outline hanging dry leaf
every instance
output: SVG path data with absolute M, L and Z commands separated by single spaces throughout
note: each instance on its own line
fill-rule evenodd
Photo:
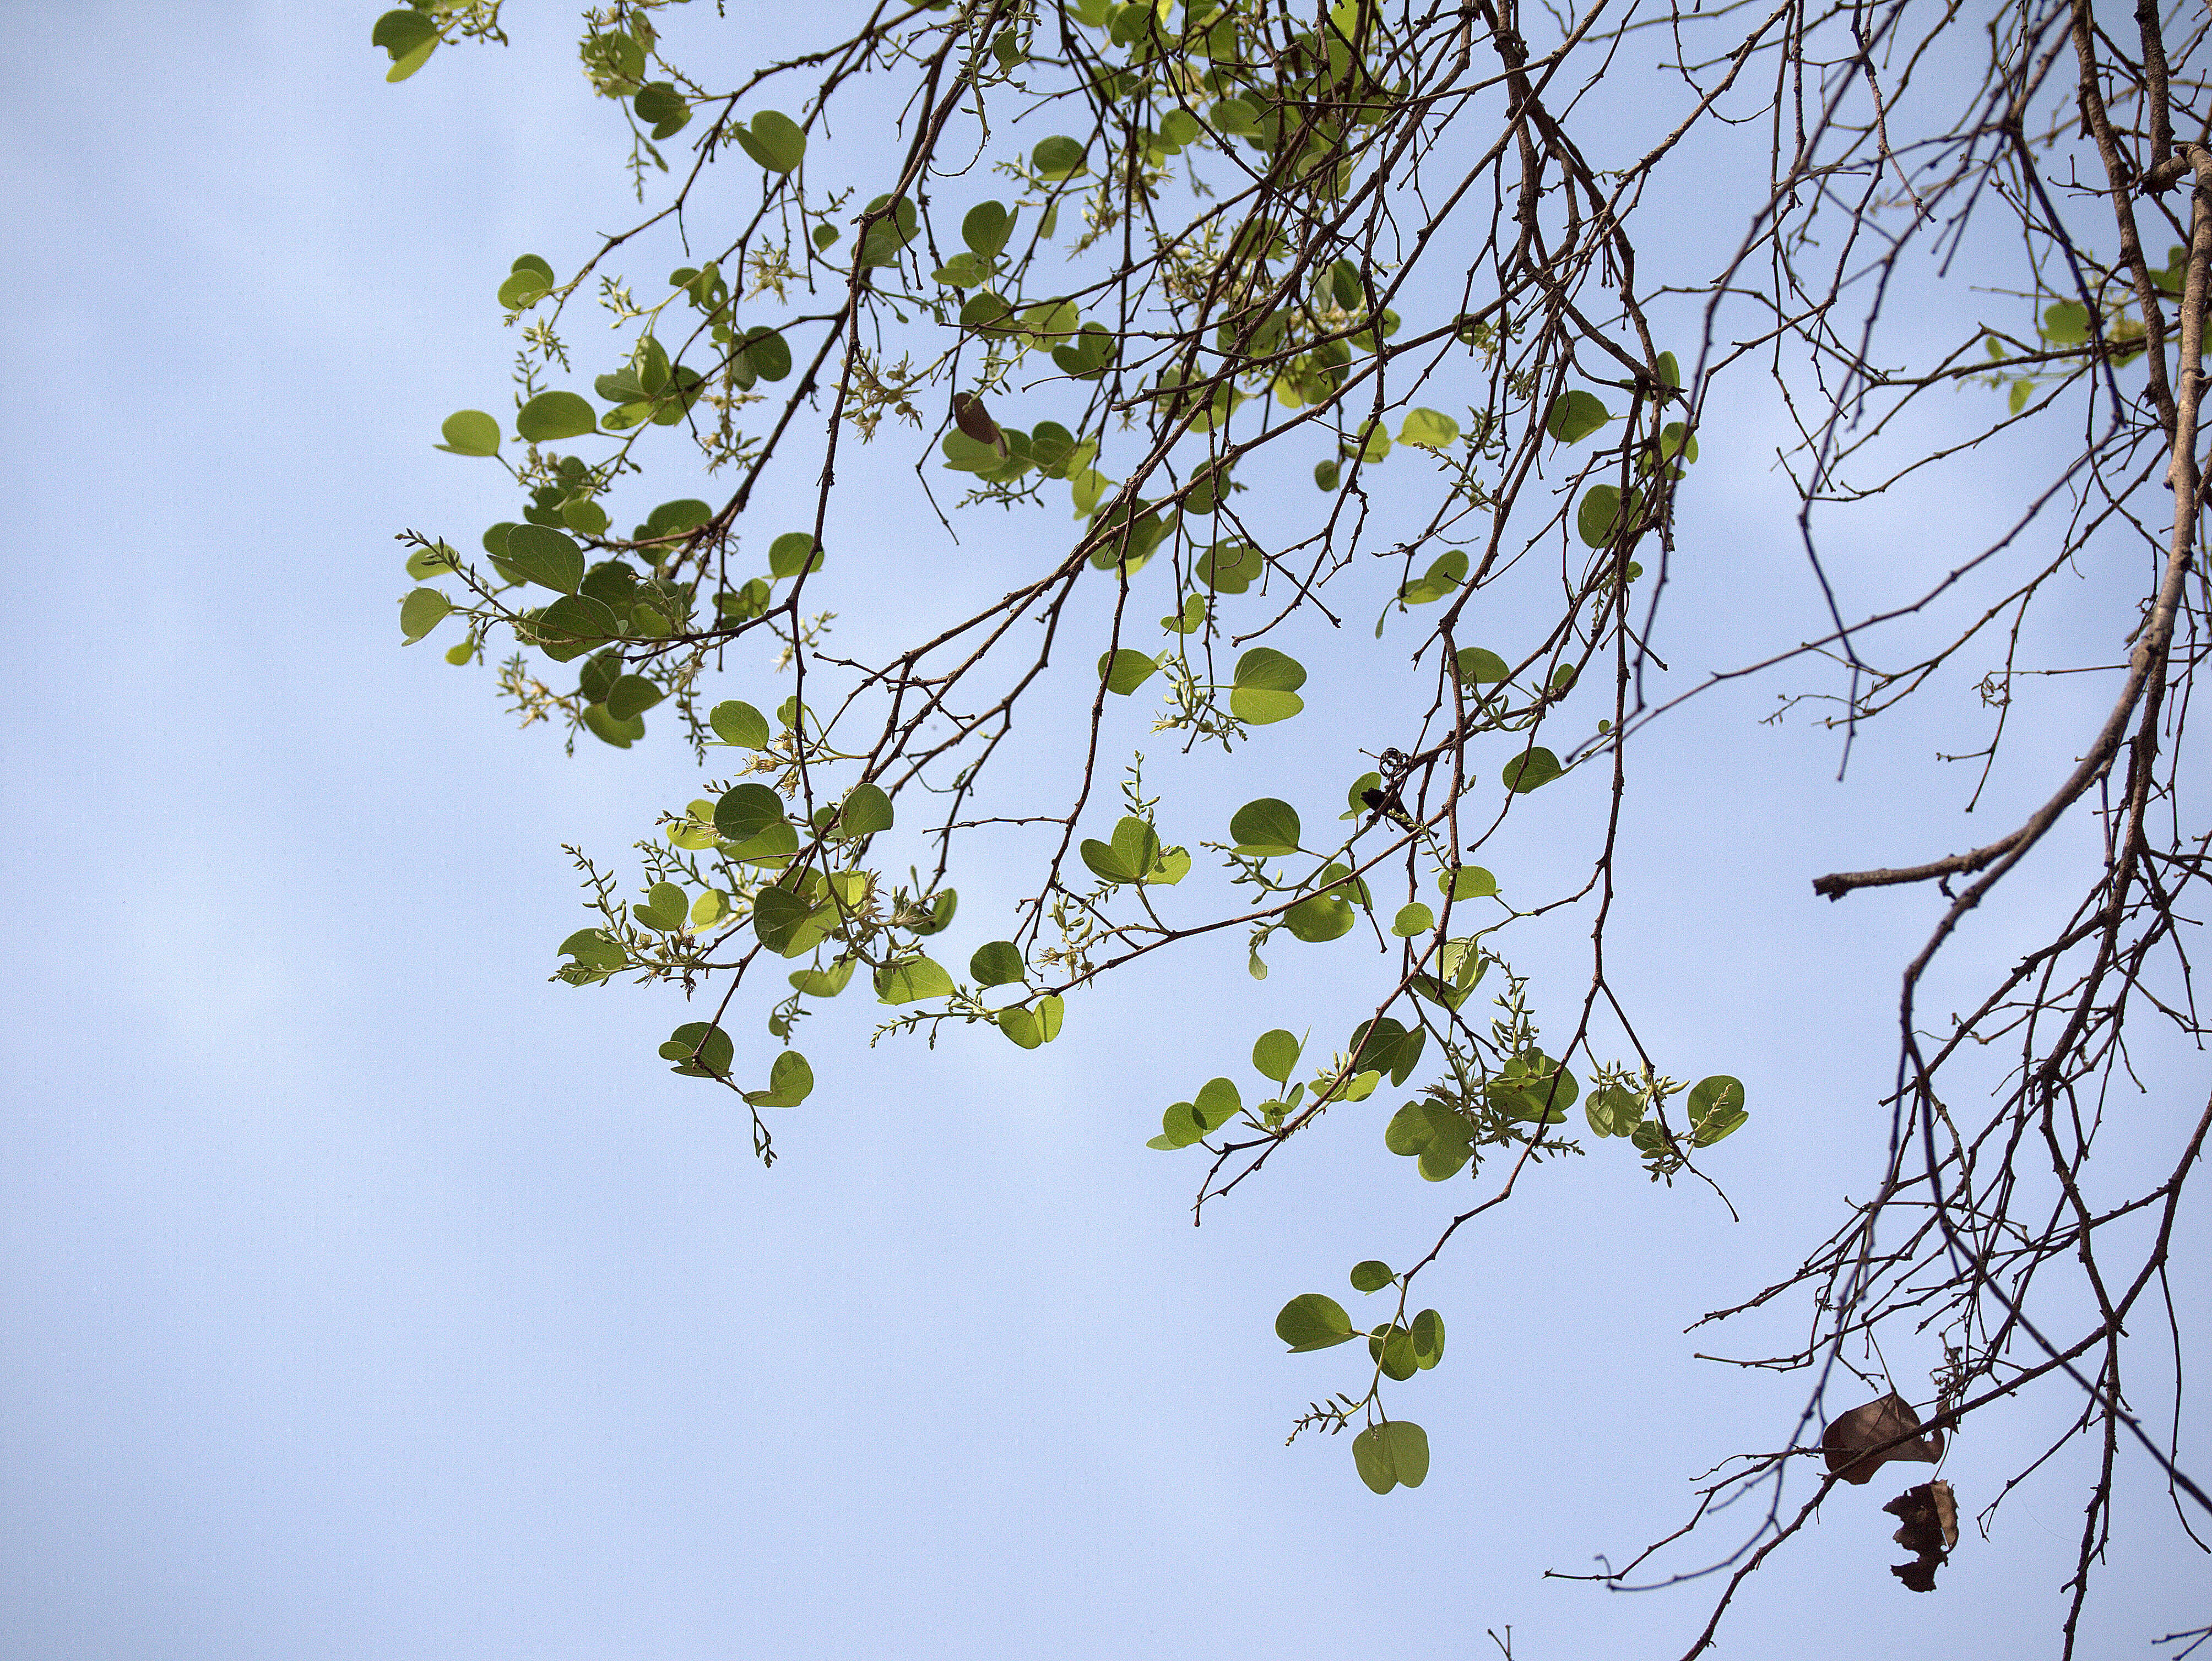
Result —
M 1948 1483 L 1939 1480 L 1911 1488 L 1883 1506 L 1884 1511 L 1901 1519 L 1893 1539 L 1918 1555 L 1915 1561 L 1892 1566 L 1892 1572 L 1916 1593 L 1934 1590 L 1936 1569 L 1945 1562 L 1958 1540 L 1957 1512 L 1954 1495 Z
M 1828 1425 L 1821 1440 L 1828 1469 L 1844 1482 L 1861 1486 L 1870 1481 L 1876 1469 L 1887 1460 L 1905 1460 L 1936 1464 L 1942 1458 L 1943 1439 L 1940 1430 L 1929 1437 L 1903 1442 L 1877 1453 L 1870 1451 L 1919 1430 L 1921 1423 L 1911 1405 L 1893 1392 L 1844 1414 Z
M 1002 433 L 988 413 L 980 397 L 969 393 L 957 393 L 953 396 L 952 406 L 955 422 L 961 432 L 978 443 L 993 446 L 1002 459 L 1008 454 L 1008 446 Z

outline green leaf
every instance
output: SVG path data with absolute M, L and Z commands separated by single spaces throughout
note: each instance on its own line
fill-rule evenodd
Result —
M 740 700 L 726 700 L 714 705 L 708 716 L 709 724 L 720 739 L 730 745 L 754 749 L 765 749 L 769 742 L 769 729 L 766 718 L 756 707 Z
M 501 432 L 496 420 L 484 412 L 466 409 L 447 417 L 441 428 L 445 442 L 436 447 L 455 454 L 484 457 L 496 456 L 501 444 Z
M 1250 724 L 1267 724 L 1295 717 L 1304 706 L 1296 690 L 1307 679 L 1307 671 L 1297 660 L 1271 648 L 1257 647 L 1243 654 L 1237 664 L 1231 700 L 1231 715 Z
M 871 223 L 862 244 L 860 264 L 867 267 L 890 266 L 897 264 L 902 249 L 914 239 L 919 228 L 916 210 L 911 200 L 902 197 L 891 206 L 890 214 Z M 887 195 L 872 199 L 863 214 L 874 215 L 890 202 Z
M 1692 1145 L 1698 1147 L 1711 1146 L 1734 1132 L 1746 1122 L 1745 1091 L 1741 1081 L 1729 1076 L 1712 1076 L 1700 1081 L 1690 1092 L 1686 1102 L 1692 1129 Z
M 1356 1435 L 1352 1446 L 1356 1469 L 1362 1482 L 1377 1494 L 1387 1494 L 1397 1485 L 1397 1478 L 1391 1466 L 1380 1424 L 1365 1428 Z
M 619 633 L 620 626 L 610 608 L 598 601 L 578 594 L 564 594 L 528 620 L 528 627 L 540 649 L 556 662 L 567 662 L 595 648 Z
M 635 718 L 627 723 L 613 721 L 602 703 L 587 705 L 581 718 L 585 727 L 602 741 L 614 747 L 626 749 L 644 736 L 645 728 L 641 718 Z
M 1392 1421 L 1376 1428 L 1382 1433 L 1390 1466 L 1399 1484 L 1410 1488 L 1420 1487 L 1429 1470 L 1430 1453 L 1426 1434 L 1419 1425 L 1406 1421 Z
M 1451 594 L 1457 587 L 1468 570 L 1468 558 L 1463 551 L 1454 549 L 1435 560 L 1422 578 L 1402 585 L 1398 597 L 1401 604 L 1427 604 Z
M 1259 549 L 1243 543 L 1224 542 L 1215 543 L 1197 562 L 1196 574 L 1212 591 L 1234 594 L 1243 593 L 1263 573 L 1264 559 Z
M 1350 903 L 1338 894 L 1315 895 L 1292 905 L 1284 915 L 1284 924 L 1294 937 L 1310 943 L 1322 943 L 1340 937 L 1356 925 L 1357 915 Z
M 1087 839 L 1079 843 L 1079 852 L 1086 865 L 1093 873 L 1107 882 L 1117 883 L 1134 883 L 1140 880 L 1140 874 L 1124 862 L 1118 852 L 1109 844 L 1093 839 Z
M 437 45 L 439 39 L 435 24 L 430 17 L 415 10 L 394 10 L 382 15 L 373 27 L 372 46 L 386 48 L 393 62 L 386 76 L 387 82 L 396 82 L 405 79 L 420 68 Z
M 746 330 L 741 352 L 745 363 L 760 379 L 775 383 L 788 375 L 793 363 L 788 343 L 779 331 L 758 324 Z
M 1048 1042 L 1056 1039 L 1062 1028 L 1065 1011 L 1064 1001 L 1058 994 L 1047 994 L 1037 1000 L 1036 1015 L 1040 1030 L 1044 1040 Z
M 1425 1370 L 1433 1368 L 1442 1358 L 1445 1343 L 1444 1323 L 1435 1309 L 1424 1309 L 1415 1316 L 1411 1325 L 1409 1334 L 1418 1367 Z
M 1455 670 L 1462 684 L 1477 685 L 1502 682 L 1507 678 L 1509 668 L 1503 659 L 1489 651 L 1476 646 L 1459 649 L 1455 657 Z
M 661 688 L 644 676 L 626 674 L 614 682 L 605 700 L 610 717 L 617 721 L 625 721 L 635 718 L 662 700 L 665 694 Z
M 988 943 L 974 953 L 969 966 L 971 977 L 979 987 L 1024 983 L 1027 975 L 1020 949 L 1010 941 L 1000 940 Z
M 1289 1353 L 1301 1353 L 1330 1347 L 1352 1340 L 1356 1335 L 1347 1313 L 1339 1303 L 1325 1294 L 1312 1292 L 1292 1299 L 1279 1312 L 1274 1325 L 1275 1334 L 1289 1346 Z
M 1401 907 L 1392 923 L 1390 932 L 1395 936 L 1409 939 L 1428 932 L 1434 925 L 1434 912 L 1425 904 L 1415 902 Z
M 840 838 L 858 838 L 890 828 L 896 818 L 890 799 L 878 786 L 867 782 L 854 786 L 843 801 L 831 835 Z
M 799 1052 L 787 1050 L 778 1056 L 770 1069 L 769 1089 L 763 1091 L 744 1093 L 748 1104 L 757 1106 L 788 1107 L 799 1106 L 812 1090 L 815 1081 L 809 1064 Z
M 599 418 L 586 400 L 572 392 L 555 391 L 537 394 L 518 411 L 514 423 L 519 435 L 529 443 L 538 444 L 586 435 L 598 431 Z
M 1632 1136 L 1642 1123 L 1645 1105 L 1639 1094 L 1617 1085 L 1609 1085 L 1595 1092 L 1584 1101 L 1586 1120 L 1594 1134 L 1601 1137 Z
M 1384 1375 L 1400 1382 L 1410 1379 L 1419 1368 L 1409 1332 L 1391 1323 L 1370 1333 L 1369 1346 L 1371 1359 L 1378 1362 Z
M 1438 873 L 1437 882 L 1440 892 L 1447 893 L 1455 902 L 1492 896 L 1498 892 L 1494 876 L 1482 867 L 1464 866 Z
M 750 125 L 733 124 L 731 131 L 745 154 L 763 168 L 780 174 L 787 174 L 799 167 L 807 149 L 805 132 L 787 117 L 775 110 L 762 110 L 755 114 Z
M 720 798 L 714 810 L 714 824 L 724 838 L 733 843 L 748 843 L 774 825 L 785 822 L 782 799 L 770 788 L 755 782 L 735 785 Z
M 1593 394 L 1577 389 L 1561 395 L 1553 403 L 1547 422 L 1547 430 L 1553 438 L 1562 442 L 1575 442 L 1600 429 L 1613 419 L 1609 411 Z
M 753 920 L 756 934 L 767 949 L 786 957 L 811 948 L 813 940 L 826 933 L 827 923 L 817 928 L 813 907 L 801 895 L 781 885 L 762 888 L 754 899 Z
M 576 931 L 561 943 L 557 953 L 575 958 L 577 967 L 591 973 L 594 979 L 601 979 L 624 967 L 628 957 L 620 942 L 602 928 L 590 928 Z
M 692 1076 L 726 1076 L 734 1053 L 728 1034 L 717 1026 L 703 1022 L 689 1022 L 677 1028 L 669 1040 L 658 1046 L 660 1057 L 678 1064 L 672 1070 Z
M 1554 754 L 1544 747 L 1535 746 L 1508 761 L 1502 773 L 1502 779 L 1508 789 L 1516 793 L 1529 792 L 1561 776 L 1564 771 Z
M 1350 1282 L 1354 1289 L 1364 1294 L 1371 1294 L 1395 1282 L 1395 1275 L 1388 1264 L 1379 1260 L 1365 1260 L 1355 1265 L 1350 1272 Z
M 917 956 L 896 962 L 878 972 L 874 982 L 880 1003 L 894 1005 L 947 996 L 954 991 L 954 981 L 949 973 L 927 956 Z
M 1032 1013 L 1025 1008 L 1015 1006 L 998 1011 L 994 1018 L 1003 1034 L 1018 1046 L 1026 1050 L 1035 1050 L 1044 1041 L 1039 1024 Z
M 1123 647 L 1100 657 L 1097 671 L 1109 692 L 1122 695 L 1131 694 L 1158 670 L 1158 661 L 1131 648 Z
M 1682 384 L 1677 359 L 1674 353 L 1668 351 L 1659 354 L 1656 362 L 1660 379 L 1670 388 L 1680 389 Z
M 410 645 L 428 635 L 452 609 L 450 599 L 441 591 L 418 586 L 400 601 L 400 621 L 404 644 Z
M 568 536 L 544 526 L 529 524 L 514 525 L 507 535 L 504 560 L 523 579 L 564 594 L 575 594 L 584 579 L 586 566 L 581 549 Z
M 1338 488 L 1341 475 L 1340 463 L 1332 459 L 1317 464 L 1313 470 L 1315 483 L 1322 492 L 1332 493 Z
M 1279 1084 L 1285 1084 L 1297 1065 L 1303 1047 L 1301 1041 L 1285 1029 L 1273 1029 L 1263 1034 L 1255 1041 L 1252 1053 L 1253 1064 L 1261 1076 Z
M 1006 247 L 1018 215 L 1010 215 L 1002 203 L 992 199 L 975 205 L 963 219 L 961 229 L 963 242 L 980 260 L 992 260 Z
M 1237 809 L 1230 821 L 1230 834 L 1239 854 L 1261 858 L 1287 858 L 1298 852 L 1302 828 L 1298 815 L 1291 805 L 1277 798 L 1259 798 Z
M 2063 301 L 2048 307 L 2043 316 L 2041 331 L 2045 342 L 2054 345 L 2078 345 L 2086 343 L 2089 337 L 2090 318 L 2087 307 L 2078 301 Z
M 534 267 L 519 266 L 500 282 L 496 294 L 498 303 L 507 311 L 518 311 L 527 309 L 545 295 L 554 285 L 550 271 L 541 271 Z
M 670 137 L 689 123 L 692 113 L 688 102 L 669 82 L 652 82 L 643 84 L 633 96 L 633 106 L 637 118 L 650 126 L 652 137 L 657 140 Z
M 1398 442 L 1414 446 L 1442 452 L 1458 438 L 1459 426 L 1454 419 L 1437 411 L 1417 407 L 1408 411 L 1402 423 Z
M 1047 137 L 1036 146 L 1031 156 L 1032 169 L 1039 179 L 1054 181 L 1077 176 L 1087 171 L 1084 159 L 1085 147 L 1073 138 L 1062 136 Z

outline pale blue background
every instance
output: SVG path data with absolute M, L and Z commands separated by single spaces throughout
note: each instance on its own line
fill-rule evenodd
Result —
M 1379 1148 L 1379 1118 L 1331 1126 L 1192 1232 L 1193 1163 L 1144 1149 L 1159 1109 L 1263 1028 L 1332 1007 L 1311 962 L 1255 988 L 1233 948 L 1073 1002 L 1066 1036 L 1034 1057 L 981 1035 L 864 1048 L 865 1009 L 808 1035 L 823 1088 L 779 1125 L 785 1161 L 764 1173 L 722 1101 L 650 1057 L 682 1009 L 671 996 L 546 985 L 551 944 L 579 923 L 562 840 L 615 855 L 698 776 L 671 744 L 578 755 L 511 731 L 483 683 L 397 641 L 400 524 L 460 538 L 512 509 L 488 471 L 428 449 L 444 414 L 497 396 L 508 354 L 489 293 L 515 252 L 623 215 L 605 107 L 584 95 L 565 8 L 514 7 L 514 49 L 453 51 L 395 89 L 365 44 L 374 6 L 15 5 L 5 83 L 9 570 L 8 939 L 0 1652 L 33 1658 L 933 1657 L 1480 1656 L 1510 1622 L 1517 1658 L 1677 1655 L 1711 1587 L 1628 1598 L 1539 1579 L 1627 1556 L 1682 1519 L 1697 1471 L 1789 1435 L 1801 1382 L 1694 1363 L 1692 1349 L 1788 1348 L 1793 1329 L 1679 1336 L 1822 1234 L 1876 1169 L 1895 981 L 1929 895 L 1814 901 L 1808 876 L 1982 840 L 2040 776 L 2022 765 L 1962 824 L 1955 776 L 1923 798 L 1927 754 L 1980 742 L 1970 699 L 1868 738 L 1844 786 L 1830 740 L 1758 724 L 1775 686 L 1717 697 L 1650 747 L 1614 961 L 1664 1061 L 1747 1079 L 1753 1124 L 1714 1159 L 1744 1222 L 1695 1187 L 1652 1188 L 1617 1147 L 1543 1173 L 1423 1282 L 1451 1323 L 1447 1361 L 1394 1397 L 1431 1429 L 1437 1464 L 1425 1488 L 1376 1500 L 1355 1482 L 1346 1444 L 1280 1446 L 1291 1416 L 1356 1374 L 1345 1353 L 1282 1357 L 1272 1312 L 1364 1256 L 1415 1256 L 1449 1203 Z M 2023 1492 L 1923 1599 L 1890 1580 L 1885 1486 L 1850 1492 L 1744 1594 L 1724 1641 L 1735 1655 L 2002 1654 L 2050 1642 L 2083 1494 L 2070 1457 Z M 1715 427 L 1673 641 L 1682 681 L 1765 640 L 1692 622 L 1718 599 L 1798 639 L 1808 590 L 1747 410 Z M 2203 1560 L 2170 1549 L 2148 1484 L 2126 1500 L 2087 1655 L 2144 1656 L 2149 1637 L 2205 1619 Z M 1925 506 L 1871 522 L 1846 580 L 1927 568 Z M 1975 1509 L 2027 1446 L 2026 1425 L 1963 1440 L 1945 1472 Z M 1960 546 L 2007 506 L 2002 458 L 1978 491 L 1948 490 Z M 2088 730 L 2094 688 L 2059 683 L 2045 761 Z M 1528 949 L 1565 997 L 1582 923 Z M 2139 1112 L 2178 1116 L 2203 1082 L 2184 1064 Z M 1972 925 L 1999 957 L 2029 925 L 1997 907 Z M 1376 740 L 1318 712 L 1299 742 Z M 871 577 L 902 570 L 886 512 Z M 1297 750 L 1247 752 L 1255 785 Z M 1891 1355 L 1909 1389 L 1936 1358 Z M 732 0 L 741 27 L 788 15 Z

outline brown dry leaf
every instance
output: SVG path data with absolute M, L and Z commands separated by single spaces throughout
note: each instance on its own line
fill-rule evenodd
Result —
M 1876 1469 L 1886 1461 L 1903 1459 L 1932 1464 L 1940 1461 L 1944 1443 L 1942 1433 L 1902 1443 L 1875 1454 L 1868 1452 L 1920 1429 L 1920 1422 L 1911 1405 L 1893 1392 L 1841 1415 L 1826 1428 L 1821 1440 L 1828 1469 L 1846 1482 L 1862 1486 L 1871 1480 Z
M 969 393 L 959 393 L 953 396 L 952 406 L 955 422 L 961 432 L 978 443 L 993 446 L 1003 459 L 1006 456 L 1008 446 L 1001 431 L 988 413 L 980 397 Z
M 1956 1502 L 1949 1484 L 1939 1480 L 1911 1488 L 1883 1506 L 1885 1512 L 1900 1518 L 1900 1525 L 1892 1538 L 1917 1555 L 1915 1561 L 1892 1566 L 1892 1571 L 1910 1589 L 1922 1593 L 1934 1590 L 1936 1569 L 1948 1560 L 1948 1552 L 1957 1545 L 1958 1535 Z

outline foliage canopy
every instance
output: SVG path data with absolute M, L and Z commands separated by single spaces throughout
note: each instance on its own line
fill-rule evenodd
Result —
M 1904 981 L 1879 1185 L 1801 1264 L 1721 1317 L 1796 1295 L 1809 1313 L 1801 1348 L 1747 1364 L 1813 1373 L 1799 1446 L 1725 1467 L 1669 1552 L 1734 1495 L 1765 1495 L 1692 1655 L 1709 1646 L 1734 1591 L 1830 1494 L 2039 1389 L 2075 1392 L 2102 1452 L 2063 1640 L 2070 1654 L 2125 1440 L 2149 1452 L 2187 1529 L 2207 1501 L 2175 1462 L 2182 1330 L 2170 1324 L 2173 1432 L 2154 1435 L 2122 1386 L 2128 1324 L 2165 1299 L 2179 1197 L 2212 1116 L 2157 1088 L 2106 1126 L 2138 1046 L 2197 1039 L 2183 936 L 2208 837 L 2183 803 L 2185 718 L 2204 636 L 2197 427 L 2212 197 L 2202 12 L 2027 0 L 1978 16 L 1912 1 L 1826 9 L 1590 0 L 1578 9 L 1378 0 L 931 0 L 830 9 L 816 50 L 721 70 L 740 27 L 671 0 L 616 0 L 584 14 L 582 72 L 619 113 L 640 221 L 590 243 L 562 226 L 487 285 L 519 343 L 511 409 L 455 412 L 440 447 L 506 470 L 514 515 L 453 542 L 410 531 L 401 633 L 495 672 L 521 721 L 626 749 L 665 724 L 707 773 L 697 799 L 660 810 L 629 880 L 577 851 L 591 920 L 560 943 L 562 981 L 672 983 L 695 1001 L 661 1058 L 744 1104 L 764 1162 L 773 1114 L 811 1099 L 800 1023 L 872 991 L 886 1034 L 985 1029 L 1026 1051 L 1053 1042 L 1097 979 L 1233 932 L 1255 978 L 1282 952 L 1341 952 L 1340 1043 L 1269 1029 L 1163 1112 L 1154 1149 L 1198 1151 L 1200 1209 L 1338 1110 L 1382 1094 L 1382 1142 L 1431 1183 L 1474 1183 L 1414 1263 L 1349 1267 L 1379 1320 L 1306 1291 L 1275 1318 L 1292 1353 L 1366 1342 L 1366 1362 L 1293 1430 L 1349 1431 L 1357 1476 L 1380 1494 L 1429 1474 L 1426 1433 L 1395 1410 L 1445 1354 L 1444 1318 L 1415 1294 L 1422 1271 L 1538 1162 L 1611 1144 L 1670 1185 L 1753 1119 L 1742 1082 L 1655 1055 L 1607 979 L 1604 947 L 1637 737 L 1688 697 L 1749 672 L 1819 673 L 1841 740 L 1987 651 L 1985 780 L 2029 676 L 2100 676 L 2108 712 L 2021 823 L 1966 854 L 1818 879 L 1819 893 L 1926 883 L 1942 903 Z M 1656 643 L 1708 415 L 1765 370 L 1788 417 L 1776 450 L 1803 504 L 1790 536 L 1829 599 L 1827 632 L 1676 688 Z M 1984 445 L 2063 423 L 2080 441 L 1990 547 L 1942 552 L 1871 611 L 1849 612 L 1829 576 L 1828 522 L 1924 470 L 1988 466 Z M 2094 814 L 2101 846 L 2025 957 L 1967 965 L 1983 990 L 1939 1033 L 1918 1007 L 1929 965 L 2055 825 Z M 2064 573 L 2130 570 L 2121 662 L 2035 662 L 2026 619 Z M 1183 779 L 1249 745 L 1278 782 L 1212 824 L 1146 780 L 1132 739 L 1146 706 Z M 455 39 L 502 39 L 497 0 L 418 0 L 373 25 L 398 82 Z M 1473 862 L 1528 814 L 1590 846 L 1583 877 L 1542 895 Z M 1542 997 L 1509 956 L 1528 918 L 1581 912 L 1593 943 L 1586 985 Z M 1917 1591 L 1957 1539 L 1954 1499 L 1939 1480 L 1893 1500 Z M 895 488 L 946 564 L 900 572 L 865 544 Z M 1353 706 L 1388 740 L 1364 756 L 1265 732 Z M 998 929 L 959 912 L 957 878 L 988 861 L 1028 896 Z M 1932 1331 L 1945 1358 L 1919 1391 L 1890 1379 L 1880 1336 Z M 2124 1134 L 2159 1179 L 2108 1192 L 2085 1169 L 2096 1138 Z M 1954 262 L 2007 280 L 1951 337 L 1936 332 Z M 845 564 L 872 615 L 838 620 L 814 595 Z

